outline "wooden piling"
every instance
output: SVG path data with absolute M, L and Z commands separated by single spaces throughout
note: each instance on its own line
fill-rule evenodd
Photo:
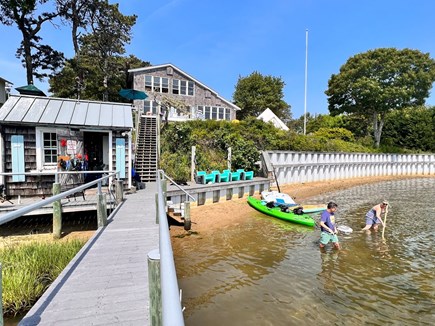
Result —
M 156 224 L 159 224 L 159 195 L 157 192 L 155 195 L 155 199 L 156 215 Z
M 154 326 L 158 326 L 162 325 L 162 307 L 161 294 L 160 271 L 160 256 L 159 249 L 154 249 L 148 253 L 148 273 L 149 291 L 150 305 L 149 303 L 150 315 L 150 325 Z
M 53 238 L 58 240 L 61 236 L 62 230 L 62 211 L 61 200 L 60 200 L 53 202 Z M 61 187 L 60 183 L 54 183 L 52 189 L 53 196 L 54 195 L 58 195 L 61 191 Z
M 98 194 L 97 195 L 97 215 L 98 227 L 103 227 L 107 225 L 107 205 L 106 194 L 100 193 Z
M 117 180 L 116 183 L 116 204 L 119 205 L 123 200 L 123 181 L 121 180 Z
M 0 326 L 3 326 L 4 324 L 3 316 L 2 299 L 2 265 L 0 262 Z
M 188 201 L 184 202 L 184 228 L 187 232 L 188 231 L 191 229 L 191 224 L 190 207 L 190 203 L 191 202 Z

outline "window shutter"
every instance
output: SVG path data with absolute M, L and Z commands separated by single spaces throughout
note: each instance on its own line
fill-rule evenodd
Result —
M 12 161 L 12 173 L 14 173 L 25 172 L 24 151 L 24 136 L 20 135 L 14 135 L 11 137 Z M 13 175 L 12 180 L 12 182 L 24 182 L 25 180 L 25 175 Z
M 126 156 L 125 151 L 125 139 L 123 138 L 116 138 L 116 171 L 119 171 L 119 178 L 121 179 L 125 179 L 126 172 L 125 171 L 125 160 Z

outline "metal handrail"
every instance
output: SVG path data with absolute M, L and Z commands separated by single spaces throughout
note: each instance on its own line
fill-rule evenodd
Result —
M 172 179 L 166 174 L 165 174 L 163 170 L 160 170 L 158 171 L 162 173 L 164 177 L 165 178 L 167 179 L 180 190 L 186 194 L 186 196 L 190 197 L 193 200 L 191 201 L 196 201 L 196 199 L 192 196 L 179 185 Z
M 4 224 L 30 212 L 34 210 L 62 199 L 68 196 L 74 195 L 74 193 L 82 191 L 86 189 L 95 184 L 100 183 L 104 180 L 108 178 L 114 177 L 118 172 L 113 172 L 108 174 L 108 175 L 90 182 L 82 185 L 45 199 L 36 203 L 32 204 L 6 214 L 0 216 L 0 225 Z
M 160 169 L 157 174 L 158 201 L 159 235 L 160 268 L 161 295 L 162 311 L 162 324 L 165 326 L 180 326 L 184 325 L 184 321 L 180 299 L 178 283 L 172 249 L 167 218 L 165 208 L 165 199 L 161 184 L 162 178 L 164 178 L 164 172 Z

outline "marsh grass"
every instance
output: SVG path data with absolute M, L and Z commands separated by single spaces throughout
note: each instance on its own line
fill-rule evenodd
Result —
M 3 297 L 3 312 L 5 316 L 14 316 L 18 314 L 22 314 L 29 310 L 77 253 L 87 241 L 79 239 L 75 239 L 70 241 L 52 242 L 36 242 L 21 244 L 14 244 L 0 248 L 0 261 L 2 265 Z

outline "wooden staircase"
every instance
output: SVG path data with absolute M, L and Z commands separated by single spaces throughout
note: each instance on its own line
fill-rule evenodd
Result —
M 157 162 L 158 157 L 157 148 L 157 143 L 158 139 L 157 134 L 157 116 L 150 116 L 142 115 L 140 119 L 139 130 L 136 141 L 135 164 L 135 170 L 140 176 L 142 182 L 155 182 L 157 178 L 156 172 L 158 167 Z

